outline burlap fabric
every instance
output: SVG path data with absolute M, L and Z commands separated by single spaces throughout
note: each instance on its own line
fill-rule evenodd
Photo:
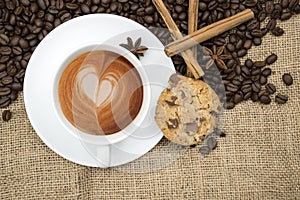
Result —
M 279 58 L 277 62 L 271 66 L 274 72 L 269 81 L 277 86 L 278 91 L 289 96 L 289 102 L 284 105 L 278 105 L 274 102 L 270 105 L 264 106 L 260 104 L 249 102 L 243 103 L 226 113 L 226 123 L 224 127 L 227 137 L 219 140 L 218 148 L 210 155 L 204 159 L 199 156 L 197 147 L 186 151 L 181 157 L 162 169 L 147 173 L 134 173 L 136 165 L 130 165 L 126 172 L 114 169 L 104 169 L 84 167 L 68 161 L 57 155 L 42 142 L 32 128 L 26 114 L 22 94 L 19 100 L 9 107 L 13 112 L 13 119 L 7 123 L 0 122 L 0 162 L 0 199 L 7 199 L 300 199 L 300 116 L 299 112 L 300 102 L 300 14 L 287 21 L 280 24 L 286 32 L 282 37 L 266 36 L 263 41 L 263 45 L 257 48 L 252 48 L 248 56 L 256 60 L 263 59 L 272 52 L 278 54 Z M 287 87 L 281 82 L 281 75 L 286 72 L 290 72 L 294 78 L 294 85 Z M 151 163 L 160 163 L 162 158 L 159 154 L 147 162 Z M 165 144 L 166 140 L 164 139 L 151 151 L 155 151 Z

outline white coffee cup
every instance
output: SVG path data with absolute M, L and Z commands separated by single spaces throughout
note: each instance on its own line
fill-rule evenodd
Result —
M 73 52 L 66 56 L 66 57 L 61 63 L 60 67 L 56 69 L 55 75 L 52 79 L 53 81 L 52 86 L 52 100 L 55 113 L 58 119 L 68 132 L 79 139 L 82 143 L 93 155 L 99 162 L 100 167 L 108 167 L 110 160 L 110 145 L 117 143 L 124 140 L 136 131 L 144 120 L 149 110 L 150 103 L 151 97 L 151 93 L 149 81 L 144 69 L 140 61 L 131 53 L 126 49 L 119 46 L 115 46 L 108 44 L 98 43 L 96 42 L 91 44 L 85 44 L 80 46 Z M 141 107 L 137 115 L 133 121 L 127 126 L 123 129 L 116 133 L 108 135 L 93 135 L 83 132 L 71 124 L 66 118 L 63 113 L 59 102 L 58 93 L 58 86 L 60 78 L 64 70 L 70 62 L 80 55 L 86 52 L 92 51 L 95 50 L 104 50 L 113 52 L 118 54 L 126 58 L 135 68 L 137 70 L 142 81 L 143 93 L 143 99 Z

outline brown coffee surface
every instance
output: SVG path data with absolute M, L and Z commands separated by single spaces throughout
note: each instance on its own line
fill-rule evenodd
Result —
M 59 81 L 58 92 L 59 100 L 62 111 L 69 122 L 80 130 L 87 133 L 95 135 L 106 135 L 115 133 L 123 129 L 133 121 L 137 115 L 141 107 L 143 99 L 143 92 L 142 81 L 136 68 L 124 57 L 118 54 L 108 51 L 96 50 L 81 54 L 67 65 L 62 74 Z

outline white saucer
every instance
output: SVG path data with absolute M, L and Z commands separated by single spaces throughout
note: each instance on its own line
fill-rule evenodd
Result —
M 160 41 L 147 29 L 139 24 L 126 18 L 114 15 L 104 14 L 92 14 L 73 19 L 61 25 L 53 30 L 43 39 L 34 52 L 30 60 L 26 71 L 24 83 L 24 98 L 26 110 L 31 123 L 33 127 L 43 142 L 59 155 L 71 161 L 82 165 L 96 167 L 111 167 L 121 165 L 133 161 L 146 153 L 150 150 L 159 142 L 163 135 L 157 126 L 154 120 L 154 113 L 157 100 L 161 92 L 167 85 L 168 78 L 175 70 L 171 59 L 166 56 L 164 52 L 164 48 Z M 55 70 L 61 63 L 65 56 L 84 43 L 99 42 L 108 42 L 113 45 L 118 45 L 126 42 L 126 37 L 132 37 L 135 41 L 138 37 L 142 37 L 142 44 L 150 48 L 140 60 L 148 76 L 151 86 L 151 96 L 150 111 L 140 128 L 132 135 L 120 142 L 112 145 L 110 149 L 111 153 L 110 161 L 103 166 L 93 152 L 89 150 L 89 146 L 85 144 L 79 139 L 68 133 L 56 117 L 51 102 L 51 93 L 52 89 L 50 84 L 53 79 Z

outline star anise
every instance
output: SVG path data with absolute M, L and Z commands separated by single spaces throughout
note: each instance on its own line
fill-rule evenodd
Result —
M 144 53 L 149 49 L 146 46 L 142 46 L 141 43 L 141 37 L 138 38 L 135 42 L 134 44 L 133 41 L 129 36 L 127 39 L 127 44 L 121 44 L 119 45 L 125 48 L 135 55 L 138 58 L 142 56 L 144 56 Z
M 213 51 L 210 49 L 206 47 L 205 48 L 206 52 L 209 54 L 210 58 L 208 62 L 206 64 L 206 69 L 210 68 L 214 63 L 215 62 L 219 68 L 224 70 L 228 68 L 227 67 L 224 61 L 225 60 L 229 59 L 232 57 L 229 55 L 223 54 L 225 47 L 226 46 L 223 46 L 217 49 L 215 45 L 213 47 Z

